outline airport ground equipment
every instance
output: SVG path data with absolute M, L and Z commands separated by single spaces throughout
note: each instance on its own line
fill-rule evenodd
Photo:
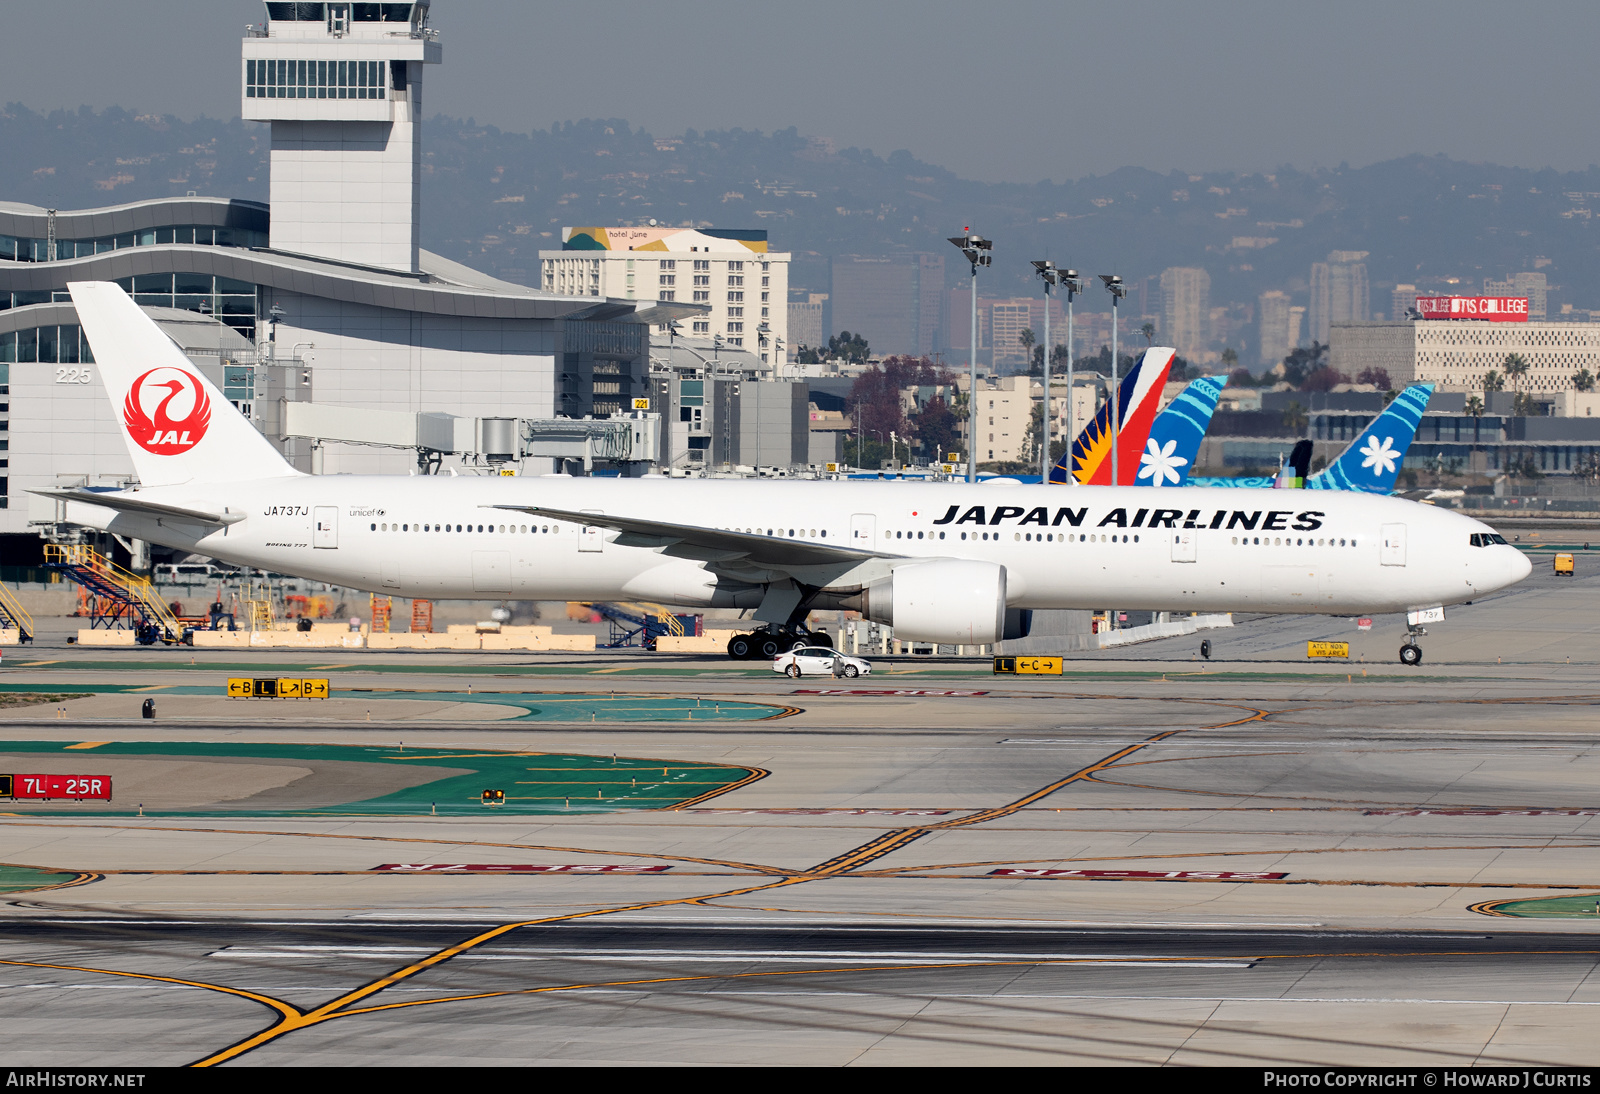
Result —
M 654 651 L 657 638 L 664 636 L 701 635 L 703 617 L 696 614 L 675 614 L 658 604 L 584 602 L 585 606 L 606 620 L 609 627 L 608 639 L 602 648 L 620 648 L 631 647 L 636 643 L 646 650 Z
M 552 458 L 580 463 L 588 472 L 598 460 L 641 471 L 655 462 L 659 454 L 660 414 L 632 411 L 601 419 L 472 418 L 434 412 L 406 412 L 356 408 L 302 401 L 285 403 L 283 436 L 310 439 L 313 443 L 313 472 L 318 472 L 323 444 L 333 442 L 413 449 L 423 471 L 437 471 L 443 456 L 455 454 L 499 468 L 526 458 Z
M 431 600 L 419 599 L 413 599 L 410 629 L 411 633 L 433 633 L 433 604 Z
M 736 634 L 730 638 L 727 648 L 730 658 L 737 660 L 771 660 L 784 651 L 806 646 L 834 647 L 833 637 L 826 631 L 809 631 L 801 625 L 780 627 L 773 626 L 748 634 Z
M 32 642 L 35 632 L 35 626 L 30 614 L 21 604 L 16 595 L 10 588 L 0 582 L 0 620 L 18 632 L 22 643 Z
M 45 544 L 45 567 L 64 574 L 88 592 L 93 599 L 89 626 L 112 629 L 123 619 L 132 622 L 137 642 L 146 646 L 161 642 L 168 644 L 183 642 L 193 631 L 181 622 L 157 593 L 150 581 L 117 565 L 90 546 Z
M 1553 564 L 1553 571 L 1556 576 L 1575 576 L 1575 556 L 1571 553 L 1561 552 L 1554 555 Z
M 382 596 L 372 594 L 370 604 L 370 633 L 389 633 L 391 624 L 392 610 L 392 598 L 388 596 Z

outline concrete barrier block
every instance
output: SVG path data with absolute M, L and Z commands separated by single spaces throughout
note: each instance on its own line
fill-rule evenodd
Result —
M 202 631 L 196 630 L 193 636 L 193 643 L 196 648 L 241 648 L 250 646 L 250 631 Z
M 668 653 L 725 653 L 728 639 L 711 634 L 697 636 L 659 636 L 656 643 L 657 652 Z
M 13 645 L 19 645 L 21 639 L 20 632 L 14 629 L 0 629 L 0 646 Z
M 129 630 L 79 629 L 76 643 L 87 646 L 124 646 L 131 647 L 135 645 L 134 632 Z

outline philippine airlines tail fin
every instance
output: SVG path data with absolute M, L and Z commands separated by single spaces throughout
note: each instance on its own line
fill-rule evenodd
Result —
M 176 344 L 115 283 L 81 282 L 67 285 L 142 486 L 160 486 L 285 477 L 299 474 L 199 371 Z
M 1349 490 L 1386 494 L 1393 491 L 1406 452 L 1412 442 L 1434 388 L 1433 384 L 1415 384 L 1407 387 L 1332 464 L 1306 482 L 1307 488 Z
M 1133 485 L 1175 352 L 1171 347 L 1154 347 L 1147 350 L 1123 379 L 1118 390 L 1118 404 L 1121 420 L 1116 431 L 1118 485 Z M 1079 484 L 1111 485 L 1112 457 L 1111 404 L 1109 400 L 1071 443 L 1051 472 L 1050 482 L 1063 483 L 1075 478 Z
M 1136 485 L 1163 486 L 1182 486 L 1187 484 L 1203 439 L 1228 378 L 1224 375 L 1195 379 L 1157 415 L 1152 425 L 1145 450 L 1141 456 Z

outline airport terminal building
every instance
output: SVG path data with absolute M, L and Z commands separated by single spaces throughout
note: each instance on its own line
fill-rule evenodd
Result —
M 129 481 L 133 472 L 65 288 L 73 280 L 109 280 L 125 287 L 301 469 L 335 473 L 404 473 L 418 464 L 418 451 L 285 433 L 285 404 L 314 401 L 336 419 L 341 408 L 502 418 L 600 417 L 629 409 L 631 396 L 648 394 L 650 325 L 706 309 L 657 302 L 648 292 L 618 300 L 585 292 L 551 292 L 501 281 L 420 249 L 422 73 L 443 58 L 438 34 L 428 24 L 429 4 L 267 3 L 265 23 L 247 29 L 240 70 L 243 117 L 271 124 L 271 204 L 193 195 L 70 212 L 0 202 L 0 503 L 0 535 L 30 534 L 53 517 L 53 502 L 29 502 L 29 489 L 73 483 L 108 487 Z M 479 453 L 458 445 L 449 459 L 472 463 Z M 550 460 L 528 460 L 528 472 L 551 471 Z

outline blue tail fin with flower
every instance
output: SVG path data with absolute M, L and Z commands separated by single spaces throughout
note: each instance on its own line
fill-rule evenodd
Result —
M 1192 382 L 1169 403 L 1154 420 L 1140 465 L 1135 486 L 1186 486 L 1203 439 L 1228 378 L 1224 376 L 1201 377 Z
M 1332 464 L 1306 481 L 1305 488 L 1347 490 L 1386 494 L 1393 492 L 1406 453 L 1412 442 L 1434 388 L 1433 384 L 1415 384 L 1407 387 Z

